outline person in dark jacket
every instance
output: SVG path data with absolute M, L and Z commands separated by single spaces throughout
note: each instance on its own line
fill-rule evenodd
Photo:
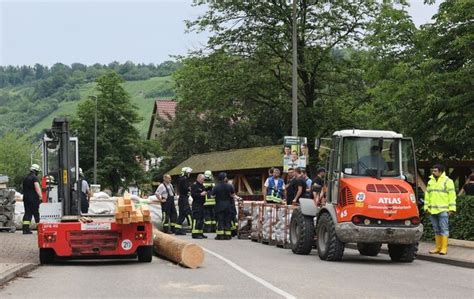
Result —
M 235 196 L 235 192 L 233 186 L 227 183 L 226 182 L 227 175 L 224 171 L 218 174 L 218 180 L 217 185 L 213 188 L 212 193 L 216 199 L 216 204 L 215 209 L 217 217 L 217 227 L 216 234 L 217 232 L 216 240 L 229 240 L 232 238 L 231 235 L 232 209 L 233 199 Z
M 32 234 L 30 227 L 32 217 L 34 217 L 36 223 L 40 222 L 39 206 L 40 206 L 42 194 L 39 180 L 38 175 L 40 171 L 40 167 L 36 164 L 32 164 L 30 168 L 29 174 L 24 178 L 23 183 L 23 200 L 25 213 L 23 219 L 23 234 Z
M 468 181 L 465 183 L 459 192 L 458 196 L 466 195 L 470 196 L 474 196 L 474 173 L 470 174 Z
M 188 167 L 182 167 L 181 175 L 178 181 L 178 195 L 179 193 L 178 203 L 179 213 L 177 222 L 175 226 L 176 230 L 175 235 L 186 235 L 185 231 L 182 228 L 185 219 L 187 221 L 189 226 L 192 227 L 192 220 L 191 216 L 192 212 L 189 203 L 190 184 L 189 179 L 190 174 L 192 171 L 192 169 Z
M 203 184 L 205 178 L 203 174 L 199 174 L 195 183 L 191 187 L 191 195 L 193 199 L 192 206 L 192 216 L 193 220 L 192 229 L 192 238 L 197 239 L 202 239 L 208 237 L 203 234 L 204 214 L 204 209 L 205 197 L 207 193 Z

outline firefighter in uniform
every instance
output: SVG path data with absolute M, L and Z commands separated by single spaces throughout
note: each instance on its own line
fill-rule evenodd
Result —
M 36 223 L 40 222 L 39 208 L 41 201 L 41 196 L 42 198 L 40 183 L 38 178 L 38 174 L 40 171 L 40 167 L 36 164 L 32 164 L 30 168 L 30 173 L 24 178 L 23 183 L 23 200 L 25 213 L 23 219 L 23 234 L 32 234 L 30 227 L 32 217 L 34 217 Z
M 175 203 L 175 192 L 171 183 L 171 176 L 166 173 L 163 177 L 163 183 L 160 184 L 155 193 L 157 199 L 161 202 L 162 214 L 163 228 L 163 232 L 170 234 L 174 233 L 177 219 L 177 213 Z
M 205 197 L 207 193 L 203 184 L 204 182 L 204 174 L 199 174 L 195 183 L 191 187 L 191 195 L 193 199 L 192 206 L 192 222 L 193 220 L 192 229 L 192 238 L 197 239 L 201 239 L 208 237 L 203 234 L 204 214 L 204 209 Z
M 176 230 L 175 235 L 186 235 L 186 233 L 182 227 L 184 220 L 186 220 L 189 226 L 192 227 L 192 219 L 191 215 L 192 213 L 191 208 L 189 204 L 189 200 L 190 186 L 189 177 L 192 170 L 190 167 L 183 167 L 181 171 L 181 175 L 178 181 L 178 192 L 179 196 L 178 201 L 179 213 L 177 222 L 175 226 Z
M 239 197 L 235 196 L 233 197 L 232 197 L 231 216 L 231 236 L 233 237 L 237 236 L 238 232 L 238 228 L 237 211 L 235 200 L 239 199 L 237 198 Z M 230 183 L 227 178 L 226 178 L 225 182 L 230 184 Z
M 227 175 L 224 171 L 218 174 L 218 181 L 212 192 L 216 199 L 216 204 L 215 209 L 217 220 L 216 240 L 230 240 L 231 238 L 232 205 L 235 194 L 233 186 L 227 183 L 226 182 Z
M 449 216 L 456 212 L 456 195 L 453 181 L 446 175 L 444 166 L 438 164 L 433 166 L 432 170 L 432 174 L 427 185 L 424 204 L 424 210 L 430 217 L 435 235 L 436 247 L 428 252 L 431 254 L 435 254 L 446 255 L 448 247 L 449 225 Z
M 216 228 L 215 206 L 216 202 L 214 196 L 211 195 L 211 192 L 215 185 L 213 176 L 211 170 L 206 170 L 204 173 L 205 178 L 203 184 L 207 193 L 205 197 L 204 210 L 204 232 L 214 232 Z

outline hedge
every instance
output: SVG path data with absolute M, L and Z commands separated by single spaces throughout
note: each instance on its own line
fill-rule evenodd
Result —
M 464 240 L 474 241 L 474 196 L 461 196 L 457 198 L 457 211 L 454 215 L 450 217 L 449 222 L 450 237 L 455 239 Z M 422 222 L 424 226 L 424 231 L 423 235 L 422 240 L 434 240 L 434 234 L 429 216 L 423 213 L 422 218 Z

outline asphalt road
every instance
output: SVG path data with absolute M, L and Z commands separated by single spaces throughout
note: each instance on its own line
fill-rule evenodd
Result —
M 470 269 L 424 261 L 416 261 L 411 264 L 393 264 L 387 255 L 382 254 L 377 257 L 361 257 L 356 250 L 347 249 L 342 262 L 325 262 L 320 260 L 315 250 L 308 256 L 293 255 L 291 251 L 243 240 L 219 241 L 209 240 L 196 240 L 207 250 L 203 268 L 193 270 L 184 268 L 157 257 L 149 264 L 139 264 L 133 261 L 80 261 L 64 262 L 49 266 L 42 266 L 32 272 L 26 277 L 18 278 L 0 289 L 0 298 L 143 298 L 147 297 L 162 298 L 295 298 L 342 297 L 385 298 L 465 298 L 474 296 L 474 271 Z

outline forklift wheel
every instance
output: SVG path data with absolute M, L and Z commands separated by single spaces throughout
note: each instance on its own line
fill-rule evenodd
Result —
M 54 262 L 55 254 L 54 250 L 50 248 L 40 248 L 39 257 L 41 265 L 42 264 L 50 264 Z
M 152 261 L 153 251 L 153 246 L 142 246 L 137 249 L 138 261 L 142 263 L 148 263 Z

